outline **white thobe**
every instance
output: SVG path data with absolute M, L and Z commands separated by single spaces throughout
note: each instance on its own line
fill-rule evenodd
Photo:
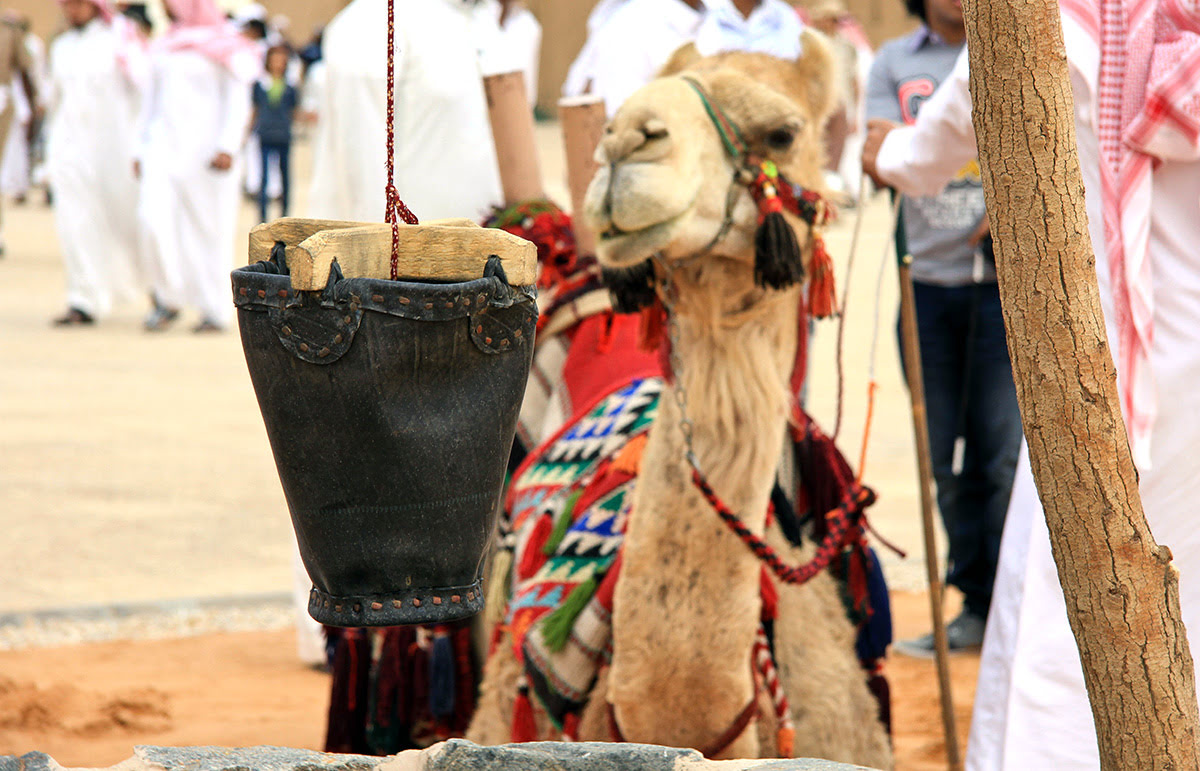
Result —
M 542 27 L 530 10 L 522 5 L 513 5 L 502 24 L 499 19 L 504 8 L 498 0 L 489 0 L 481 4 L 484 13 L 489 16 L 491 41 L 484 41 L 482 69 L 485 75 L 517 71 L 522 71 L 531 108 L 537 103 L 539 66 L 542 38 Z
M 1078 652 L 1069 626 L 1043 514 L 1026 453 L 1023 447 L 1005 527 L 978 682 L 967 762 L 968 771 L 1047 769 L 1065 771 L 1099 768 L 1098 748 Z M 1190 508 L 1200 497 L 1200 457 L 1195 419 L 1200 410 L 1200 282 L 1200 258 L 1194 249 L 1200 241 L 1200 162 L 1165 161 L 1154 170 L 1150 251 L 1154 274 L 1155 326 L 1152 359 L 1160 408 L 1153 429 L 1151 468 L 1140 470 L 1140 492 L 1148 523 L 1157 541 L 1170 547 L 1180 574 L 1180 601 L 1192 651 L 1200 650 L 1200 534 Z M 879 174 L 908 194 L 936 193 L 953 172 L 975 155 L 965 49 L 954 72 L 922 109 L 916 125 L 890 132 L 879 153 Z M 1064 14 L 1064 30 L 1074 96 L 1077 141 L 1102 304 L 1110 340 L 1114 340 L 1113 309 L 1103 233 L 1095 104 L 1099 59 L 1095 43 Z
M 747 18 L 729 0 L 707 0 L 707 12 L 697 31 L 695 42 L 697 50 L 704 57 L 727 51 L 751 51 L 769 54 L 784 59 L 797 59 L 801 52 L 801 35 L 804 26 L 794 8 L 782 0 L 762 0 Z
M 591 92 L 604 100 L 608 115 L 612 117 L 630 95 L 655 78 L 674 52 L 682 46 L 693 41 L 703 18 L 703 13 L 690 7 L 681 0 L 628 0 L 625 4 L 616 9 L 596 34 L 592 55 Z
M 68 305 L 98 318 L 107 314 L 116 300 L 127 300 L 146 289 L 141 267 L 136 209 L 138 188 L 133 169 L 140 98 L 138 78 L 145 75 L 146 61 L 140 49 L 125 42 L 121 30 L 97 18 L 81 29 L 70 29 L 58 35 L 51 46 L 49 82 L 46 97 L 48 108 L 46 171 L 55 195 L 55 222 L 66 271 Z M 123 70 L 116 58 L 123 52 L 129 65 Z
M 607 22 L 615 11 L 628 0 L 599 0 L 589 14 L 586 25 L 587 37 L 583 46 L 572 63 L 563 84 L 562 93 L 563 97 L 578 97 L 590 92 L 595 64 L 595 43 L 598 32 Z
M 196 50 L 157 51 L 142 118 L 141 177 L 139 215 L 144 231 L 146 264 L 157 301 L 168 307 L 194 306 L 203 317 L 222 327 L 231 318 L 233 307 L 229 293 L 229 273 L 234 265 L 235 234 L 240 197 L 238 160 L 249 128 L 251 83 Z M 234 167 L 226 171 L 213 170 L 209 164 L 218 153 L 228 153 L 234 160 Z
M 460 0 L 396 0 L 396 30 L 395 183 L 401 198 L 421 220 L 455 217 L 478 219 L 503 200 L 483 88 L 471 7 Z M 353 0 L 326 28 L 323 40 L 325 84 L 321 91 L 320 117 L 314 145 L 314 167 L 310 209 L 312 217 L 381 222 L 385 214 L 386 156 L 386 0 Z
M 0 192 L 7 196 L 21 196 L 28 192 L 30 180 L 30 165 L 28 133 L 33 114 L 32 106 L 20 76 L 16 75 L 13 79 L 10 92 L 14 102 L 14 113 L 11 127 L 5 142 L 3 153 L 3 159 L 0 163 Z

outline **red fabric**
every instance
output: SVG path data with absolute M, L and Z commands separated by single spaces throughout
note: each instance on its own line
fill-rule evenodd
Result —
M 575 417 L 579 412 L 579 406 L 589 407 L 598 399 L 637 379 L 662 376 L 662 367 L 655 352 L 643 350 L 639 345 L 641 318 L 638 314 L 618 314 L 602 313 L 583 320 L 576 327 L 563 369 L 562 376 Z M 603 356 L 597 354 L 603 348 L 608 348 Z

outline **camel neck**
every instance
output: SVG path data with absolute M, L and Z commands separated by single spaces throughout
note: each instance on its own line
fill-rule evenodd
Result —
M 660 399 L 659 412 L 645 448 L 623 547 L 623 565 L 614 600 L 614 649 L 609 693 L 620 728 L 628 741 L 678 746 L 706 747 L 730 728 L 754 694 L 749 655 L 759 622 L 761 566 L 752 553 L 729 531 L 692 483 L 677 405 L 670 386 Z M 694 425 L 694 444 L 701 468 L 718 494 L 755 532 L 762 532 L 786 426 L 790 399 L 787 384 L 796 349 L 798 290 L 770 299 L 772 307 L 731 316 L 718 311 L 721 295 L 692 287 L 687 289 L 687 310 L 679 318 L 677 383 L 686 389 L 688 414 Z M 752 757 L 757 751 L 757 737 L 748 730 L 728 749 L 729 757 Z M 653 704 L 644 699 L 648 688 L 658 695 Z

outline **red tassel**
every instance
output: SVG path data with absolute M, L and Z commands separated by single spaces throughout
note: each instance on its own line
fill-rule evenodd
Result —
M 515 743 L 530 742 L 537 740 L 537 729 L 527 684 L 523 682 L 518 687 L 518 692 L 514 706 L 511 741 Z
M 826 318 L 834 315 L 838 312 L 836 294 L 834 268 L 832 260 L 825 248 L 823 240 L 820 236 L 814 236 L 811 276 L 809 286 L 809 310 L 814 318 Z
M 520 580 L 526 580 L 533 577 L 534 575 L 547 560 L 547 556 L 543 553 L 543 549 L 553 530 L 553 519 L 548 514 L 542 513 L 535 524 L 522 554 L 521 559 L 517 567 L 517 575 Z
M 789 725 L 781 728 L 777 732 L 777 750 L 779 758 L 791 758 L 794 750 L 795 729 Z
M 666 339 L 666 316 L 664 308 L 660 302 L 655 302 L 641 310 L 638 340 L 638 346 L 641 351 L 651 352 L 658 350 Z
M 579 726 L 580 720 L 578 714 L 570 712 L 565 715 L 563 722 L 562 741 L 567 742 L 575 742 L 579 740 Z

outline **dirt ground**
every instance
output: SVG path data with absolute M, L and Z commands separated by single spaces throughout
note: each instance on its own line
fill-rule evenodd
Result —
M 63 274 L 50 209 L 31 204 L 3 212 L 7 250 L 0 268 L 0 507 L 0 615 L 46 609 L 282 593 L 291 589 L 292 538 L 287 513 L 235 332 L 199 337 L 188 332 L 192 317 L 164 334 L 148 335 L 139 328 L 145 302 L 124 305 L 95 328 L 60 330 L 47 322 L 63 309 Z M 297 664 L 290 630 L 0 652 L 0 752 L 48 751 L 66 764 L 108 764 L 126 758 L 136 743 L 321 745 L 327 678 Z M 881 496 L 871 515 L 874 527 L 908 555 L 880 551 L 896 600 L 899 637 L 927 632 L 918 502 L 907 395 L 900 378 L 895 345 L 896 278 L 887 250 L 890 214 L 881 198 L 863 207 L 863 227 L 851 282 L 843 358 L 844 385 L 839 385 L 835 325 L 820 323 L 811 349 L 808 405 L 828 431 L 836 424 L 838 391 L 844 392 L 840 443 L 851 462 L 858 463 L 869 379 L 879 384 L 864 478 Z M 932 662 L 896 659 L 891 665 L 899 769 L 940 768 L 940 721 Z M 549 123 L 538 128 L 548 193 L 566 202 L 560 134 Z M 955 692 L 964 738 L 977 661 L 972 656 L 955 662 Z M 827 235 L 843 283 L 856 213 L 848 210 Z M 296 157 L 297 213 L 305 213 L 308 155 L 302 146 Z M 239 260 L 244 254 L 244 235 L 254 223 L 252 207 L 244 207 L 239 228 Z
M 202 636 L 177 640 L 93 644 L 68 648 L 0 652 L 0 754 L 18 754 L 33 750 L 46 751 L 65 766 L 105 766 L 125 760 L 137 744 L 244 746 L 264 744 L 321 749 L 328 698 L 328 677 L 298 663 L 295 656 L 292 630 Z M 893 703 L 897 771 L 932 771 L 946 768 L 934 662 L 894 656 L 888 664 Z M 953 687 L 961 746 L 965 745 L 978 665 L 977 655 L 956 657 L 952 663 Z M 895 593 L 894 602 L 899 636 L 922 633 L 927 626 L 928 602 L 924 594 Z

